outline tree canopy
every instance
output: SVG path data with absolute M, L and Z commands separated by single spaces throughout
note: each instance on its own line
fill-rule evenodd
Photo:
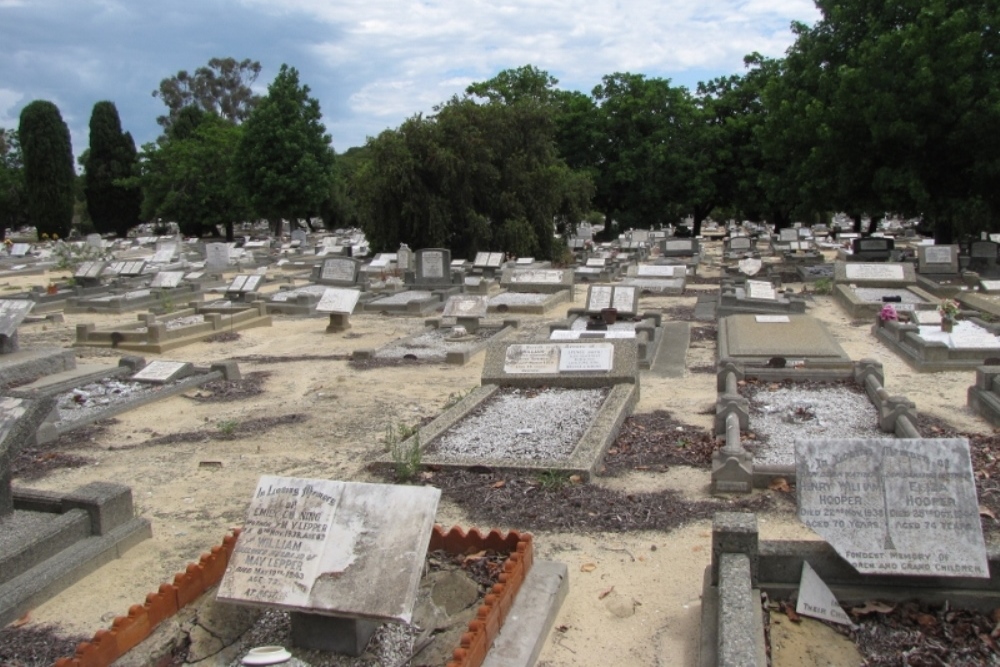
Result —
M 25 184 L 30 219 L 36 226 L 39 234 L 56 235 L 65 239 L 69 234 L 73 217 L 75 172 L 69 131 L 57 107 L 51 102 L 39 100 L 30 103 L 21 110 L 18 132 L 23 153 Z
M 0 238 L 4 238 L 7 231 L 28 222 L 27 203 L 22 155 L 17 131 L 0 127 Z
M 163 128 L 170 128 L 184 107 L 194 106 L 238 124 L 247 119 L 259 100 L 251 87 L 261 72 L 261 63 L 247 59 L 239 61 L 231 57 L 211 59 L 207 66 L 200 67 L 192 74 L 183 69 L 171 77 L 163 79 L 152 95 L 161 99 L 168 108 L 168 114 L 158 117 L 157 121 Z
M 138 158 L 134 142 L 130 134 L 122 131 L 119 115 L 116 106 L 110 100 L 95 103 L 90 121 L 90 146 L 83 163 L 85 171 L 85 193 L 88 213 L 98 233 L 114 233 L 123 239 L 130 228 L 138 224 L 142 197 L 140 188 L 128 179 L 137 174 Z
M 283 65 L 269 88 L 267 96 L 262 99 L 243 126 L 243 134 L 236 151 L 236 165 L 239 178 L 250 194 L 250 201 L 257 213 L 270 220 L 310 218 L 319 214 L 325 201 L 329 199 L 334 157 L 330 136 L 325 133 L 318 101 L 310 97 L 308 86 L 300 84 L 297 69 Z

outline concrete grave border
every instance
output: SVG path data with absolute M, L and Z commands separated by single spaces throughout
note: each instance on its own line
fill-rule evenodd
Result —
M 987 358 L 1000 356 L 1000 343 L 994 348 L 977 348 L 955 349 L 947 347 L 944 343 L 925 340 L 919 336 L 919 325 L 897 320 L 883 321 L 876 316 L 872 330 L 872 334 L 916 370 L 920 372 L 929 372 L 974 369 L 982 365 Z M 987 323 L 970 311 L 960 311 L 964 318 L 995 335 L 1000 335 L 1000 325 Z
M 490 343 L 501 341 L 519 327 L 519 320 L 513 319 L 511 320 L 504 320 L 500 323 L 487 321 L 482 321 L 479 326 L 480 329 L 497 329 L 496 333 L 486 339 L 481 339 L 461 349 L 446 352 L 445 358 L 438 361 L 452 365 L 465 365 L 475 356 L 487 348 Z M 421 331 L 397 340 L 383 347 L 395 346 L 417 338 L 429 332 L 452 327 L 443 325 L 443 318 L 430 318 L 425 321 L 425 328 Z M 365 348 L 356 350 L 351 355 L 351 360 L 360 360 L 377 359 L 378 349 Z M 422 361 L 419 356 L 416 361 Z
M 495 297 L 508 293 L 513 294 L 532 294 L 545 297 L 540 303 L 532 304 L 489 304 L 488 312 L 524 314 L 544 314 L 562 303 L 573 301 L 573 291 L 563 289 L 552 293 L 517 291 L 507 290 L 490 296 L 491 301 Z
M 89 297 L 69 297 L 63 311 L 68 314 L 85 313 L 107 313 L 120 314 L 126 312 L 146 309 L 163 308 L 168 301 L 178 301 L 189 302 L 203 298 L 201 285 L 194 283 L 185 283 L 173 288 L 147 288 L 137 287 L 135 291 L 142 289 L 148 289 L 150 294 L 132 299 L 126 299 L 123 293 L 117 296 L 113 290 L 110 294 L 96 295 Z M 94 301 L 102 296 L 113 296 L 109 301 Z
M 923 576 L 861 575 L 825 541 L 805 541 L 759 540 L 756 515 L 749 513 L 717 513 L 713 519 L 711 564 L 706 568 L 703 583 L 699 667 L 731 666 L 762 667 L 766 665 L 761 594 L 766 594 L 772 599 L 785 599 L 799 588 L 803 561 L 807 562 L 830 588 L 842 605 L 855 605 L 874 599 L 898 602 L 914 599 L 940 604 L 950 602 L 954 607 L 974 609 L 988 613 L 1000 605 L 1000 578 L 995 573 L 989 579 Z M 1000 572 L 1000 549 L 989 546 L 987 556 L 991 573 Z
M 860 299 L 850 285 L 836 284 L 833 290 L 834 299 L 848 314 L 853 319 L 868 319 L 878 315 L 885 303 L 867 301 Z M 857 287 L 906 291 L 922 299 L 925 303 L 914 304 L 914 310 L 934 310 L 940 302 L 940 298 L 914 285 L 902 286 L 878 286 L 864 284 Z
M 636 322 L 635 327 L 637 350 L 637 366 L 645 371 L 650 369 L 662 342 L 663 337 L 662 314 L 655 312 L 646 312 L 641 315 L 640 321 Z M 567 319 L 548 323 L 548 330 L 549 335 L 556 330 L 571 329 L 575 321 L 580 318 L 590 318 L 583 309 L 570 309 Z M 600 342 L 612 339 L 598 338 L 580 338 L 581 342 Z M 552 340 L 547 337 L 538 342 Z

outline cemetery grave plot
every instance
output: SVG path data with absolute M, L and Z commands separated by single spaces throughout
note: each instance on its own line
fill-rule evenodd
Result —
M 798 298 L 790 297 L 779 291 L 768 280 L 752 280 L 748 278 L 741 285 L 725 280 L 720 287 L 719 298 L 716 312 L 718 317 L 741 313 L 780 314 L 805 313 L 805 302 Z
M 562 290 L 553 294 L 544 293 L 516 292 L 506 291 L 489 298 L 489 312 L 508 313 L 543 314 L 560 304 L 572 300 L 571 292 L 567 290 Z
M 408 290 L 397 293 L 379 297 L 365 303 L 363 307 L 366 312 L 385 312 L 398 315 L 413 315 L 420 316 L 429 314 L 436 310 L 442 303 L 441 294 L 427 290 Z
M 786 359 L 786 368 L 795 369 L 806 373 L 837 369 L 846 370 L 851 367 L 851 360 L 822 323 L 807 315 L 758 315 L 738 314 L 718 319 L 717 355 L 720 360 L 731 359 L 751 367 L 764 368 L 775 357 Z
M 352 357 L 352 366 L 363 368 L 371 367 L 373 360 L 377 364 L 391 364 L 411 362 L 463 364 L 480 351 L 492 340 L 498 340 L 509 333 L 512 327 L 507 323 L 483 323 L 476 330 L 456 333 L 453 327 L 444 325 L 443 320 L 436 320 L 422 332 L 404 338 L 374 350 L 358 350 Z
M 142 288 L 119 293 L 87 297 L 69 297 L 64 308 L 65 313 L 122 313 L 136 310 L 164 308 L 172 303 L 179 302 L 187 303 L 202 298 L 200 285 L 194 283 L 167 289 L 158 289 Z
M 753 453 L 754 465 L 794 465 L 794 443 L 797 439 L 821 437 L 833 432 L 843 438 L 883 438 L 892 436 L 880 431 L 877 410 L 863 390 L 852 382 L 827 383 L 786 381 L 777 383 L 748 379 L 739 392 L 750 401 L 750 431 L 754 438 L 743 438 L 743 446 Z
M 192 304 L 192 307 L 176 311 L 165 321 L 152 314 L 140 314 L 138 323 L 108 329 L 98 330 L 95 324 L 77 324 L 75 347 L 87 346 L 116 348 L 130 351 L 160 353 L 178 348 L 224 332 L 235 332 L 259 326 L 271 326 L 271 317 L 265 314 L 266 304 L 262 301 L 249 304 L 234 304 L 228 301 L 219 301 L 203 304 Z M 168 328 L 166 321 L 179 321 L 176 326 Z
M 878 314 L 886 303 L 891 303 L 897 311 L 934 310 L 941 300 L 917 287 L 905 288 L 859 287 L 852 288 L 844 285 L 836 285 L 834 295 L 838 302 L 850 315 L 854 319 L 870 319 Z
M 938 312 L 932 311 L 922 318 L 920 313 L 915 313 L 909 321 L 883 321 L 877 318 L 872 330 L 876 337 L 918 371 L 927 372 L 964 369 L 973 369 L 983 364 L 987 359 L 1000 356 L 1000 326 L 987 323 L 976 316 L 956 321 L 951 332 L 943 332 Z
M 311 284 L 290 289 L 282 289 L 269 295 L 267 306 L 267 313 L 299 316 L 309 316 L 317 314 L 316 307 L 322 298 L 328 287 L 324 285 Z

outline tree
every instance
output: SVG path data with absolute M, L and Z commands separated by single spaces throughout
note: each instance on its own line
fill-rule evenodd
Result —
M 134 142 L 129 132 L 123 132 L 116 107 L 113 102 L 103 101 L 95 104 L 90 121 L 90 147 L 84 162 L 85 176 L 85 192 L 88 211 L 97 233 L 113 233 L 122 238 L 126 237 L 129 229 L 139 223 L 142 194 L 137 184 L 126 185 L 124 181 L 136 174 L 138 159 Z
M 202 121 L 183 138 L 175 137 L 160 145 L 148 144 L 142 149 L 140 182 L 144 193 L 142 216 L 147 219 L 161 218 L 177 222 L 183 234 L 195 236 L 214 234 L 217 227 L 225 227 L 227 241 L 233 241 L 233 224 L 251 217 L 251 210 L 244 190 L 235 178 L 234 157 L 243 129 L 212 114 L 204 114 Z
M 194 106 L 238 124 L 247 119 L 260 98 L 251 89 L 261 70 L 260 62 L 247 59 L 240 61 L 230 58 L 212 58 L 207 66 L 198 68 L 192 75 L 183 69 L 172 77 L 162 80 L 158 89 L 151 94 L 163 100 L 169 111 L 167 115 L 158 117 L 157 121 L 163 128 L 169 128 L 174 122 L 182 109 L 189 106 Z
M 22 155 L 17 131 L 0 128 L 0 239 L 5 238 L 7 230 L 26 224 L 28 220 L 27 203 Z
M 39 234 L 57 235 L 62 238 L 68 237 L 71 228 L 74 200 L 73 192 L 75 175 L 72 150 L 69 131 L 57 107 L 51 102 L 39 100 L 26 105 L 20 115 L 19 134 L 23 153 L 26 191 L 29 215 Z
M 308 86 L 300 85 L 297 69 L 282 65 L 267 94 L 244 124 L 244 131 L 236 152 L 236 164 L 240 178 L 250 195 L 251 204 L 260 215 L 279 224 L 281 219 L 308 219 L 320 213 L 322 204 L 329 198 L 334 158 L 329 136 L 325 132 L 318 101 L 310 97 Z

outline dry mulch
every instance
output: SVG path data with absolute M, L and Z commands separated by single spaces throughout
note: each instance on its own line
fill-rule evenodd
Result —
M 310 416 L 300 413 L 294 413 L 273 417 L 265 417 L 243 421 L 224 422 L 216 423 L 216 430 L 203 430 L 182 432 L 160 436 L 148 430 L 154 436 L 140 443 L 124 445 L 115 445 L 108 447 L 108 451 L 120 451 L 152 446 L 196 442 L 203 442 L 213 440 L 235 440 L 250 435 L 259 435 L 277 427 L 304 422 Z
M 719 445 L 712 433 L 676 420 L 668 411 L 658 410 L 651 413 L 633 414 L 625 420 L 616 440 L 609 449 L 604 461 L 607 473 L 614 474 L 630 470 L 645 470 L 662 471 L 668 469 L 670 465 L 682 465 L 708 469 L 711 465 L 713 453 Z
M 716 342 L 718 338 L 718 330 L 716 326 L 692 326 L 690 329 L 690 338 L 691 342 L 709 341 Z
M 675 307 L 664 308 L 662 312 L 664 322 L 665 321 L 681 321 L 694 322 L 695 320 L 694 316 L 695 310 L 695 306 L 673 306 Z
M 240 333 L 231 331 L 227 332 L 221 332 L 205 338 L 205 342 L 212 343 L 234 342 L 241 339 Z
M 467 512 L 472 523 L 515 527 L 522 530 L 589 531 L 623 532 L 645 530 L 669 531 L 693 521 L 709 519 L 718 511 L 737 511 L 758 512 L 770 509 L 774 503 L 769 495 L 756 495 L 751 497 L 728 500 L 689 501 L 672 491 L 649 493 L 625 493 L 574 481 L 569 476 L 546 472 L 535 476 L 485 469 L 426 472 L 421 475 L 425 482 L 441 489 L 443 495 L 462 507 Z
M 293 355 L 281 356 L 259 355 L 250 355 L 234 357 L 231 359 L 241 363 L 244 362 L 262 364 L 270 364 L 309 361 L 336 361 L 349 360 L 351 355 L 345 354 L 332 354 L 328 355 Z
M 262 394 L 264 390 L 264 381 L 273 374 L 267 371 L 255 371 L 245 375 L 239 380 L 232 381 L 224 380 L 218 380 L 205 383 L 200 386 L 194 394 L 184 394 L 185 397 L 201 403 L 229 402 L 247 399 Z
M 94 459 L 66 452 L 62 450 L 87 448 L 93 445 L 95 439 L 106 431 L 110 425 L 117 423 L 117 419 L 110 418 L 97 421 L 64 434 L 49 443 L 24 447 L 14 455 L 11 465 L 13 477 L 23 480 L 30 481 L 41 479 L 54 470 L 80 467 L 92 464 Z
M 77 645 L 82 642 L 89 641 L 91 637 L 77 636 L 62 636 L 55 625 L 30 625 L 26 627 L 19 627 L 15 623 L 0 630 L 0 665 L 7 667 L 35 667 L 51 665 L 59 658 L 74 655 Z

